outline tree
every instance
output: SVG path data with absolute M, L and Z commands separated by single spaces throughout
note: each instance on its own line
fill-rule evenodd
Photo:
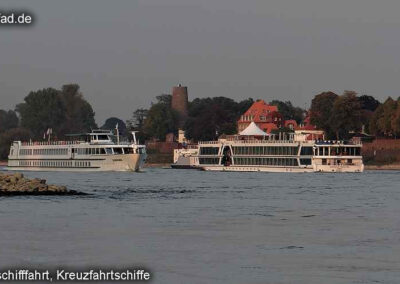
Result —
M 338 140 L 341 138 L 348 138 L 349 131 L 356 131 L 360 130 L 361 126 L 361 105 L 359 101 L 355 92 L 351 91 L 345 91 L 344 94 L 336 98 L 333 105 L 333 108 L 330 119 L 331 128 L 336 134 L 336 139 Z
M 285 101 L 285 102 L 277 100 L 270 101 L 270 105 L 274 105 L 278 107 L 278 112 L 283 115 L 284 120 L 294 120 L 299 124 L 304 120 L 305 114 L 305 110 L 299 107 L 294 107 L 290 101 Z
M 97 127 L 94 118 L 95 114 L 91 106 L 83 97 L 79 90 L 79 86 L 74 83 L 69 85 L 64 85 L 60 91 L 53 88 L 44 89 L 29 93 L 25 98 L 23 103 L 16 105 L 16 111 L 20 114 L 21 120 L 21 126 L 32 131 L 34 138 L 38 138 L 42 137 L 44 132 L 49 128 L 53 128 L 53 134 L 62 138 L 65 134 L 72 133 L 86 132 Z
M 124 121 L 118 118 L 114 117 L 107 118 L 101 129 L 108 130 L 114 130 L 118 124 L 118 127 L 119 135 L 126 137 L 127 137 L 127 129 L 126 125 Z
M 148 112 L 148 115 L 144 122 L 144 132 L 147 137 L 152 137 L 156 138 L 160 140 L 164 140 L 167 133 L 177 133 L 177 116 L 175 112 L 167 105 L 163 103 L 157 103 L 152 105 Z
M 392 120 L 391 122 L 391 126 L 393 130 L 393 133 L 397 136 L 399 136 L 400 134 L 400 97 L 397 101 L 397 106 L 396 110 L 393 114 Z
M 317 95 L 313 98 L 311 105 L 310 112 L 310 117 L 311 123 L 317 126 L 317 128 L 321 129 L 325 131 L 327 137 L 334 137 L 335 132 L 332 128 L 331 121 L 332 111 L 334 103 L 338 96 L 338 95 L 332 92 L 324 92 Z
M 162 94 L 158 96 L 156 96 L 157 103 L 163 104 L 167 106 L 171 106 L 172 100 L 172 95 L 170 94 Z
M 28 130 L 23 128 L 12 128 L 0 134 L 0 159 L 3 160 L 7 159 L 9 152 L 10 146 L 13 141 L 21 140 L 22 141 L 27 141 L 32 137 L 32 133 Z
M 148 110 L 147 115 L 143 122 L 143 132 L 146 137 L 153 137 L 161 140 L 165 139 L 166 134 L 171 133 L 177 133 L 177 114 L 171 107 L 172 96 L 168 94 L 163 94 L 156 97 L 157 101 L 156 103 L 152 104 L 151 108 Z
M 18 127 L 19 120 L 16 113 L 15 112 L 11 110 L 7 111 L 3 110 L 0 110 L 0 133 L 1 133 L 9 129 L 15 128 Z
M 383 115 L 378 119 L 377 124 L 380 131 L 381 132 L 386 136 L 392 136 L 393 134 L 392 121 L 395 114 L 396 113 L 397 103 L 396 101 L 389 97 L 384 103 L 383 106 Z
M 139 108 L 133 112 L 132 118 L 129 120 L 127 120 L 127 128 L 132 131 L 137 131 L 138 133 L 136 134 L 139 140 L 146 140 L 146 137 L 144 131 L 144 124 L 146 119 L 148 115 L 148 110 L 143 108 Z
M 382 103 L 373 113 L 369 121 L 368 129 L 369 127 L 369 133 L 374 134 L 372 135 L 378 136 L 383 135 L 383 134 L 378 126 L 378 121 L 383 115 L 384 109 Z
M 62 126 L 62 134 L 72 133 L 87 132 L 93 129 L 97 128 L 97 126 L 94 119 L 95 115 L 91 105 L 84 99 L 82 93 L 78 90 L 80 89 L 79 85 L 75 84 L 69 84 L 67 85 L 63 85 L 60 93 L 60 97 L 64 105 L 65 109 L 65 120 Z
M 253 105 L 254 101 L 252 98 L 248 98 L 248 99 L 243 100 L 238 103 L 237 106 L 237 110 L 239 114 L 239 116 L 244 113 Z
M 357 98 L 360 103 L 361 109 L 363 110 L 367 110 L 373 112 L 374 112 L 381 103 L 372 96 L 367 95 L 363 95 Z
M 26 102 L 16 105 L 16 111 L 20 114 L 21 120 L 21 126 L 30 130 L 35 138 L 42 137 L 44 132 L 49 128 L 53 128 L 53 131 L 57 134 L 59 134 L 60 127 L 65 120 L 65 114 L 66 110 L 60 96 L 60 91 L 52 88 L 48 88 L 34 92 L 30 92 L 24 100 Z
M 398 104 L 390 96 L 386 101 L 377 108 L 373 114 L 370 121 L 369 128 L 372 134 L 379 136 L 381 135 L 386 136 L 392 136 L 394 133 L 392 121 L 396 116 L 396 112 Z
M 380 103 L 380 102 L 373 97 L 371 96 L 365 95 L 361 95 L 363 96 L 358 97 L 361 107 L 361 122 L 364 127 L 366 132 L 369 133 L 371 132 L 369 128 L 371 119 L 375 110 L 379 107 Z
M 148 115 L 148 110 L 143 108 L 140 108 L 134 111 L 131 119 L 127 121 L 128 128 L 132 130 L 141 131 L 143 130 L 144 122 Z
M 237 121 L 242 113 L 243 113 L 252 105 L 253 101 L 252 99 L 247 99 L 238 103 L 229 98 L 223 97 L 210 98 L 196 99 L 189 103 L 189 115 L 185 125 L 186 135 L 187 138 L 197 140 L 213 140 L 222 134 L 234 134 L 237 130 Z

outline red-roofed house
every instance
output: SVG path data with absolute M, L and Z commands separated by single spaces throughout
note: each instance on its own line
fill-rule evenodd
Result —
M 285 120 L 284 123 L 284 127 L 286 127 L 292 130 L 295 130 L 298 126 L 296 120 L 292 120 L 293 119 L 289 120 Z
M 238 131 L 240 132 L 244 130 L 253 120 L 257 126 L 265 132 L 270 133 L 273 129 L 277 129 L 283 126 L 284 121 L 282 115 L 278 111 L 277 106 L 269 105 L 262 100 L 257 100 L 240 118 L 238 122 Z
M 302 136 L 301 140 L 313 140 L 320 139 L 324 140 L 325 138 L 324 131 L 322 130 L 318 130 L 316 126 L 312 124 L 311 125 L 310 117 L 309 113 L 308 113 L 302 124 L 300 124 L 296 129 L 295 127 L 295 132 L 298 137 L 298 139 L 300 139 L 299 137 Z

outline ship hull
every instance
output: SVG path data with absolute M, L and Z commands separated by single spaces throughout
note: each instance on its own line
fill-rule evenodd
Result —
M 314 172 L 313 168 L 301 167 L 263 167 L 243 166 L 202 166 L 201 169 L 207 171 L 219 171 L 240 172 L 266 172 L 287 173 L 289 172 L 296 173 Z
M 138 171 L 143 167 L 146 158 L 146 154 L 126 154 L 122 155 L 103 155 L 105 156 L 97 155 L 92 157 L 88 157 L 84 159 L 10 159 L 8 161 L 8 170 L 29 171 L 71 171 L 80 172 L 85 171 L 89 172 L 96 171 L 131 171 L 133 172 Z

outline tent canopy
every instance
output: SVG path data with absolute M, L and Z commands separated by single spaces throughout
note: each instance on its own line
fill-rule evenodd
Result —
M 268 134 L 262 130 L 253 122 L 251 122 L 249 126 L 241 132 L 239 133 L 240 135 L 255 136 L 269 136 L 269 134 Z

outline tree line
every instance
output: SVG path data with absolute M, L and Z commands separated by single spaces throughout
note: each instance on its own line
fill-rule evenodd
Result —
M 250 98 L 237 102 L 231 98 L 223 97 L 210 97 L 206 98 L 197 98 L 190 102 L 188 106 L 188 116 L 184 128 L 186 137 L 195 141 L 216 139 L 222 134 L 235 134 L 237 131 L 237 122 L 242 114 L 254 103 L 254 99 Z M 140 108 L 134 111 L 131 119 L 127 121 L 128 128 L 139 131 L 142 140 L 155 139 L 163 141 L 168 133 L 174 133 L 176 136 L 178 129 L 178 115 L 171 107 L 172 96 L 169 94 L 164 94 L 156 97 L 156 103 L 153 103 L 149 109 Z M 273 100 L 270 104 L 277 106 L 279 111 L 283 116 L 285 120 L 292 119 L 301 124 L 305 116 L 305 110 L 301 108 L 293 106 L 290 101 L 285 101 Z
M 311 104 L 310 113 L 311 123 L 315 124 L 320 129 L 324 130 L 328 139 L 346 139 L 356 132 L 361 132 L 378 137 L 382 137 L 395 138 L 400 135 L 400 98 L 394 101 L 391 97 L 387 98 L 383 104 L 376 100 L 373 96 L 365 95 L 358 96 L 356 92 L 352 91 L 345 91 L 342 95 L 338 95 L 332 92 L 326 92 L 316 95 L 313 99 Z
M 10 145 L 13 140 L 33 140 L 42 139 L 47 129 L 52 129 L 52 134 L 55 139 L 60 139 L 64 138 L 65 134 L 86 132 L 97 127 L 94 117 L 95 115 L 91 105 L 83 98 L 79 85 L 75 84 L 63 85 L 61 89 L 47 88 L 30 92 L 24 99 L 24 101 L 16 106 L 15 111 L 11 110 L 8 111 L 0 110 L 0 158 L 5 159 L 8 155 Z
M 85 100 L 78 84 L 63 85 L 60 89 L 48 88 L 30 92 L 14 110 L 0 110 L 0 158 L 7 158 L 10 143 L 15 140 L 43 139 L 43 135 L 47 129 L 52 128 L 54 139 L 63 139 L 65 134 L 87 132 L 98 127 L 95 121 L 95 113 L 89 102 Z M 390 97 L 381 103 L 372 96 L 366 95 L 359 96 L 355 91 L 345 91 L 341 96 L 331 92 L 324 92 L 315 96 L 312 100 L 310 109 L 306 110 L 292 105 L 291 101 L 284 101 L 274 100 L 268 103 L 277 106 L 279 111 L 285 120 L 291 119 L 296 120 L 298 124 L 302 123 L 307 115 L 317 128 L 324 130 L 328 139 L 348 139 L 353 133 L 361 131 L 379 137 L 396 137 L 400 135 L 400 98 L 395 100 Z M 255 102 L 252 98 L 238 101 L 225 97 L 210 97 L 206 98 L 196 98 L 188 104 L 188 115 L 184 128 L 186 132 L 186 137 L 195 141 L 204 140 L 213 140 L 222 134 L 235 134 L 237 130 L 237 122 L 242 114 Z M 131 118 L 125 122 L 121 119 L 114 117 L 110 117 L 101 128 L 108 129 L 114 129 L 117 124 L 121 135 L 127 136 L 129 130 L 139 131 L 138 136 L 141 142 L 152 139 L 163 141 L 168 133 L 178 134 L 178 115 L 171 107 L 172 96 L 168 94 L 163 94 L 156 97 L 156 101 L 151 104 L 150 108 L 139 108 L 134 111 Z
M 359 95 L 353 91 L 345 91 L 341 96 L 332 92 L 323 92 L 317 95 L 312 99 L 310 109 L 306 110 L 295 106 L 289 101 L 272 100 L 269 104 L 276 105 L 285 120 L 294 120 L 299 124 L 303 123 L 308 115 L 311 123 L 320 129 L 325 131 L 327 139 L 349 139 L 355 133 L 361 132 L 378 137 L 396 137 L 400 135 L 400 98 L 395 101 L 390 97 L 382 104 L 371 95 Z M 237 122 L 242 114 L 255 102 L 251 97 L 238 102 L 226 97 L 210 97 L 208 98 L 197 98 L 190 102 L 188 108 L 188 117 L 184 128 L 187 138 L 195 141 L 216 139 L 220 134 L 237 134 Z M 177 134 L 178 127 L 177 122 L 178 116 L 171 108 L 171 95 L 165 94 L 156 98 L 156 102 L 148 109 L 140 108 L 134 111 L 131 119 L 127 121 L 127 128 L 140 131 L 142 140 L 155 139 L 163 141 L 167 133 Z M 277 131 L 291 131 L 288 129 L 281 129 Z

